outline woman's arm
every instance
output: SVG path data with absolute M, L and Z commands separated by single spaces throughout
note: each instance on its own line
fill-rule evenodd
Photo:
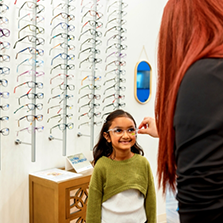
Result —
M 151 117 L 145 117 L 141 123 L 138 128 L 139 128 L 139 129 L 138 133 L 141 134 L 148 134 L 153 137 L 156 138 L 160 137 L 158 135 L 155 119 Z

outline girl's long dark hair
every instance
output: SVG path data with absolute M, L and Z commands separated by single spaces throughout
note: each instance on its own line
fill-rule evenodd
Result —
M 118 109 L 108 115 L 104 123 L 100 132 L 98 143 L 94 146 L 93 151 L 94 160 L 93 163 L 95 165 L 99 158 L 103 156 L 109 157 L 112 154 L 113 150 L 111 143 L 108 143 L 106 139 L 104 138 L 103 134 L 108 131 L 110 126 L 111 126 L 114 119 L 120 117 L 125 117 L 130 118 L 134 123 L 136 128 L 136 123 L 133 117 L 127 112 L 120 109 Z M 138 154 L 144 155 L 144 153 L 141 147 L 136 142 L 131 148 L 131 152 Z

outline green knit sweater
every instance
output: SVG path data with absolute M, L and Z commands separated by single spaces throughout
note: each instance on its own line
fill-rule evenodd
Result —
M 153 177 L 148 160 L 144 157 L 138 154 L 134 154 L 132 158 L 126 160 L 120 161 L 115 161 L 103 156 L 97 162 L 94 168 L 90 183 L 87 210 L 86 223 L 101 223 L 101 215 L 102 203 L 110 198 L 115 195 L 123 191 L 130 189 L 137 189 L 144 195 L 145 199 L 144 204 L 148 223 L 156 223 L 156 197 L 154 185 Z

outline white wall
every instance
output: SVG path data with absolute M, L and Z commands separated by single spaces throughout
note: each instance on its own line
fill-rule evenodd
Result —
M 39 59 L 44 59 L 44 67 L 38 70 L 44 70 L 46 73 L 45 77 L 40 77 L 37 81 L 41 81 L 45 83 L 44 90 L 45 96 L 44 100 L 37 102 L 46 104 L 43 110 L 36 114 L 44 114 L 44 119 L 41 123 L 37 121 L 37 126 L 41 125 L 45 126 L 44 132 L 37 134 L 36 155 L 36 162 L 31 162 L 31 146 L 22 144 L 20 145 L 15 145 L 16 135 L 16 131 L 20 129 L 17 125 L 18 118 L 27 114 L 25 109 L 14 115 L 14 111 L 19 107 L 17 97 L 26 92 L 28 88 L 21 87 L 15 95 L 12 90 L 18 84 L 31 79 L 27 76 L 20 79 L 20 82 L 16 82 L 16 76 L 23 71 L 30 69 L 28 66 L 21 66 L 19 73 L 16 73 L 16 67 L 24 59 L 29 58 L 28 54 L 20 54 L 17 61 L 14 59 L 17 52 L 28 45 L 19 42 L 16 49 L 12 49 L 13 45 L 18 39 L 18 29 L 17 25 L 18 19 L 18 9 L 25 1 L 18 0 L 17 6 L 13 5 L 14 1 L 3 1 L 10 7 L 9 11 L 4 14 L 9 20 L 9 24 L 0 26 L 11 30 L 11 35 L 8 39 L 4 37 L 0 39 L 11 43 L 11 48 L 2 53 L 7 54 L 11 56 L 11 62 L 1 64 L 11 68 L 11 72 L 9 76 L 4 77 L 10 82 L 7 88 L 0 87 L 0 91 L 10 91 L 10 99 L 1 99 L 1 104 L 10 103 L 10 110 L 6 112 L 0 111 L 2 116 L 8 115 L 11 120 L 7 123 L 1 123 L 1 128 L 6 127 L 10 127 L 10 136 L 0 136 L 1 144 L 0 196 L 0 223 L 29 223 L 28 178 L 29 173 L 55 167 L 63 167 L 65 162 L 65 158 L 62 154 L 62 145 L 60 141 L 54 140 L 49 142 L 49 130 L 53 123 L 48 124 L 46 121 L 51 116 L 47 114 L 47 101 L 50 96 L 51 98 L 49 80 L 53 75 L 49 74 L 51 58 L 48 55 L 49 50 L 53 45 L 49 45 L 50 31 L 49 23 L 52 17 L 51 12 L 50 0 L 39 2 L 47 7 L 42 15 L 46 17 L 45 23 L 40 26 L 45 28 L 46 32 L 43 36 L 46 41 L 45 47 L 39 46 L 45 50 L 45 56 Z M 125 101 L 126 105 L 125 110 L 131 113 L 139 125 L 144 116 L 154 116 L 154 104 L 156 88 L 156 52 L 158 31 L 163 8 L 167 0 L 151 1 L 139 0 L 135 1 L 131 0 L 128 4 L 126 20 L 127 36 L 126 44 L 128 45 L 126 63 L 126 85 L 127 89 L 124 93 L 126 97 Z M 148 60 L 152 68 L 152 96 L 150 101 L 144 105 L 138 104 L 134 98 L 134 68 L 136 63 L 143 59 Z M 92 159 L 92 153 L 90 149 L 89 137 L 77 137 L 77 127 L 80 123 L 76 117 L 80 114 L 76 111 L 78 107 L 77 102 L 78 95 L 75 91 L 74 98 L 68 102 L 74 105 L 73 111 L 75 126 L 74 130 L 67 131 L 67 155 L 82 152 L 90 159 Z M 145 154 L 149 161 L 153 171 L 154 177 L 156 177 L 157 161 L 157 150 L 158 140 L 141 134 L 138 138 L 139 144 L 144 148 Z M 161 192 L 157 190 L 158 215 L 165 214 L 165 201 L 162 197 Z M 74 11 L 76 18 L 74 25 L 77 27 L 74 34 L 78 39 L 78 30 L 80 30 L 80 15 Z M 80 70 L 76 69 L 74 72 L 75 76 L 74 83 L 80 83 L 80 80 L 87 74 L 81 74 Z M 21 133 L 19 139 L 24 142 L 30 142 L 31 136 L 27 133 Z M 85 127 L 81 129 L 81 133 L 85 134 L 89 134 L 89 128 Z M 61 138 L 61 132 L 56 129 L 54 137 Z M 22 127 L 26 127 L 30 124 L 23 120 Z M 77 57 L 79 46 L 76 40 L 77 50 L 74 52 Z M 147 56 L 141 52 L 144 45 Z M 20 35 L 32 34 L 24 31 Z M 101 4 L 109 4 L 110 1 L 105 2 L 101 1 Z M 76 68 L 78 68 L 78 60 L 75 60 Z M 96 128 L 96 131 L 95 138 L 100 128 Z M 78 10 L 80 2 L 76 1 Z M 21 105 L 29 102 L 24 100 Z M 106 45 L 101 45 L 103 51 Z M 101 58 L 105 57 L 102 53 Z M 85 118 L 80 121 L 86 121 Z M 54 0 L 54 3 L 59 2 Z

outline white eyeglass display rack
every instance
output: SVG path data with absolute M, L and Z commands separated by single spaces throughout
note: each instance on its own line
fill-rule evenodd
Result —
M 56 140 L 62 141 L 62 155 L 65 156 L 66 156 L 67 152 L 67 96 L 67 92 L 68 80 L 67 82 L 68 76 L 68 71 L 66 68 L 64 71 L 64 76 L 63 83 L 65 87 L 65 88 L 63 91 L 64 96 L 62 110 L 62 119 L 63 123 L 65 126 L 64 131 L 63 129 L 62 139 L 56 138 L 51 135 L 49 137 L 49 141 Z M 67 56 L 68 54 L 68 37 L 67 39 L 64 35 L 63 41 L 64 40 L 65 45 L 67 45 L 67 47 L 64 48 L 64 52 Z M 69 14 L 69 0 L 65 0 L 64 3 L 66 4 L 66 8 L 65 13 Z M 68 59 L 66 59 L 64 64 L 65 64 L 66 67 L 68 67 Z M 68 15 L 65 21 L 67 25 L 69 22 Z M 68 35 L 68 27 L 66 30 L 66 34 Z M 51 2 L 52 4 L 52 1 Z
M 0 123 L 0 127 L 1 131 L 0 136 L 0 171 L 1 169 L 1 138 L 3 133 L 2 132 L 2 127 L 1 122 L 5 120 L 1 119 L 4 117 L 1 117 L 1 115 L 2 114 L 1 111 L 3 109 L 0 109 L 0 116 L 1 118 Z M 0 96 L 0 98 L 0 106 L 2 101 L 1 98 Z M 7 127 L 6 129 L 8 132 L 9 134 L 9 130 Z M 1 86 L 3 86 L 3 83 L 1 83 Z M 1 80 L 2 82 L 2 79 Z
M 15 144 L 17 145 L 22 144 L 31 145 L 31 161 L 34 162 L 36 161 L 36 120 L 34 117 L 34 119 L 31 125 L 31 143 L 24 142 L 18 139 L 15 140 Z M 37 7 L 34 7 L 32 12 L 33 14 L 33 25 L 37 26 L 37 19 L 36 21 L 37 15 Z M 36 74 L 37 68 L 37 67 L 36 63 L 32 63 L 32 71 Z M 37 61 L 37 55 L 35 52 L 32 56 L 33 61 Z M 34 108 L 32 111 L 32 115 L 35 117 L 36 117 L 36 110 L 37 110 L 34 106 Z M 35 50 L 37 46 L 36 41 L 34 41 L 32 42 L 32 46 Z M 36 104 L 36 99 L 35 95 L 32 99 L 32 102 L 35 106 Z M 36 75 L 33 75 L 32 76 L 32 80 L 35 84 L 36 82 Z M 35 87 L 31 90 L 33 94 L 36 94 L 36 87 Z M 35 29 L 34 34 L 35 38 L 37 35 L 37 29 Z M 33 0 L 33 4 L 35 5 L 37 4 L 37 0 Z

